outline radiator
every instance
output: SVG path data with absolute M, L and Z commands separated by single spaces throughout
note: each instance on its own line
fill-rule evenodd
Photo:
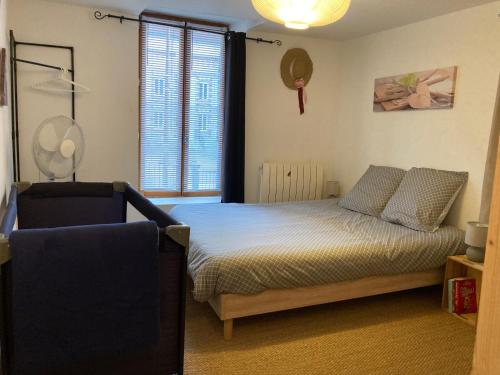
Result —
M 261 172 L 260 194 L 259 203 L 266 203 L 311 200 L 318 200 L 322 198 L 323 184 L 323 167 L 317 163 L 265 162 L 262 167 Z

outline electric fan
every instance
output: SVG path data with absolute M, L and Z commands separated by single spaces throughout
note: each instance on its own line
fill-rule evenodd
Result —
M 57 116 L 45 120 L 40 124 L 35 133 L 33 141 L 33 153 L 35 162 L 40 171 L 51 180 L 66 178 L 73 174 L 81 163 L 84 151 L 84 139 L 81 127 L 72 119 L 66 116 Z

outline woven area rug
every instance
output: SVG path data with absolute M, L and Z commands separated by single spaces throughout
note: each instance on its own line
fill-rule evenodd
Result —
M 465 375 L 470 373 L 475 333 L 474 328 L 440 309 L 441 288 L 431 287 L 359 299 L 235 320 L 233 341 L 225 342 L 222 336 L 222 324 L 207 303 L 199 304 L 188 297 L 186 331 L 185 374 L 221 375 L 258 374 L 316 374 L 355 375 L 374 374 Z

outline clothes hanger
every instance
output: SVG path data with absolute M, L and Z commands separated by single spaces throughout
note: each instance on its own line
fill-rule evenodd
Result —
M 37 90 L 49 92 L 57 92 L 80 93 L 90 93 L 91 89 L 83 85 L 70 80 L 65 77 L 67 70 L 62 67 L 57 78 L 42 82 L 34 84 L 32 88 Z

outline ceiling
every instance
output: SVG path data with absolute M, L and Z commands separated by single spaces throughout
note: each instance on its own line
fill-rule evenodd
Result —
M 130 13 L 137 15 L 145 9 L 176 15 L 222 22 L 229 24 L 232 29 L 243 31 L 264 31 L 299 34 L 305 36 L 325 38 L 337 40 L 345 40 L 393 28 L 467 8 L 492 2 L 497 0 L 353 0 L 350 8 L 345 17 L 335 24 L 303 31 L 290 30 L 281 25 L 265 21 L 256 13 L 251 4 L 251 0 L 47 0 L 65 3 L 70 3 Z

